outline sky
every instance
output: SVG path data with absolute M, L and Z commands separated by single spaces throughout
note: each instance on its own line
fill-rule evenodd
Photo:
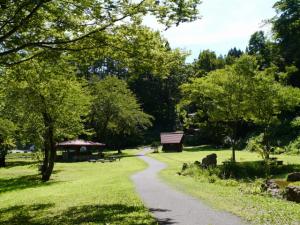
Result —
M 191 56 L 188 57 L 187 61 L 191 62 L 198 57 L 200 51 L 207 49 L 215 51 L 217 55 L 222 54 L 222 55 L 227 54 L 228 50 L 233 47 L 236 47 L 242 50 L 245 50 L 251 35 L 256 31 L 263 30 L 270 36 L 270 26 L 263 21 L 275 16 L 275 11 L 272 7 L 277 0 L 203 0 L 199 8 L 200 10 L 201 19 L 195 22 L 182 24 L 177 27 L 174 26 L 166 31 L 164 31 L 163 27 L 156 23 L 154 18 L 149 16 L 144 20 L 144 24 L 156 30 L 160 30 L 163 37 L 165 37 L 169 42 L 172 48 L 180 48 L 191 52 Z

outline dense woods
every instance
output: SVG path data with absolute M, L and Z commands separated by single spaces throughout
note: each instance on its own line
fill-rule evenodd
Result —
M 186 144 L 210 144 L 218 146 L 232 146 L 234 160 L 235 150 L 246 148 L 260 152 L 266 160 L 271 152 L 290 152 L 299 153 L 300 143 L 300 118 L 299 111 L 300 91 L 300 5 L 298 0 L 280 0 L 274 6 L 278 15 L 268 21 L 272 28 L 272 38 L 267 38 L 263 31 L 258 31 L 250 37 L 247 49 L 241 50 L 233 46 L 226 55 L 217 56 L 213 50 L 209 49 L 200 52 L 198 58 L 192 63 L 186 63 L 187 53 L 179 49 L 171 49 L 168 42 L 159 33 L 142 25 L 143 16 L 151 14 L 167 28 L 173 25 L 196 20 L 199 16 L 198 11 L 199 0 L 179 1 L 124 1 L 90 0 L 78 1 L 43 0 L 35 1 L 23 0 L 0 2 L 0 69 L 1 78 L 0 91 L 0 166 L 4 165 L 7 150 L 14 145 L 21 146 L 33 144 L 44 153 L 42 175 L 44 182 L 50 178 L 54 164 L 56 142 L 78 137 L 107 143 L 108 148 L 119 150 L 125 147 L 149 144 L 158 140 L 160 131 L 184 130 L 187 135 Z

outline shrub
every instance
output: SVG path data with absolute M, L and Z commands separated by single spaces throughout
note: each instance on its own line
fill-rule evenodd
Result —
M 221 166 L 220 167 L 221 172 L 220 173 L 222 178 L 226 179 L 230 178 L 241 179 L 245 179 L 259 177 L 267 177 L 270 173 L 270 169 L 269 164 L 263 161 L 243 162 L 235 162 L 227 161 Z
M 286 152 L 288 152 L 290 154 L 300 154 L 300 136 L 298 136 L 295 140 L 291 141 L 286 148 Z
M 242 192 L 244 194 L 261 194 L 263 192 L 262 187 L 264 183 L 264 180 L 262 179 L 256 179 L 254 182 L 244 183 L 241 184 L 239 188 L 240 192 Z

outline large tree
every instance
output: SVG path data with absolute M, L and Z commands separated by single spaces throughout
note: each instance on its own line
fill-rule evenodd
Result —
M 278 70 L 275 66 L 262 71 L 257 71 L 255 76 L 253 78 L 253 90 L 251 90 L 251 94 L 249 97 L 249 103 L 251 115 L 251 121 L 252 121 L 259 126 L 262 127 L 261 143 L 261 147 L 257 149 L 261 154 L 264 159 L 269 159 L 269 155 L 271 151 L 271 146 L 270 142 L 272 131 L 276 125 L 280 124 L 280 115 L 284 112 L 292 111 L 299 105 L 300 101 L 300 88 L 294 88 L 290 86 L 284 85 L 276 81 Z M 284 74 L 280 74 L 284 76 Z
M 194 64 L 196 72 L 199 76 L 202 76 L 206 74 L 211 71 L 218 69 L 223 68 L 225 63 L 223 59 L 217 57 L 215 51 L 205 50 L 201 52 L 200 52 L 197 60 L 195 60 Z
M 178 25 L 180 23 L 189 21 L 193 21 L 198 18 L 198 6 L 201 0 L 191 0 L 179 1 L 165 0 L 161 1 L 151 0 L 132 1 L 122 0 L 113 1 L 109 0 L 71 0 L 67 1 L 63 0 L 38 0 L 34 1 L 30 0 L 8 0 L 0 2 L 0 65 L 9 65 L 25 61 L 31 58 L 39 55 L 46 50 L 65 51 L 79 51 L 83 49 L 100 48 L 107 45 L 106 40 L 105 33 L 111 31 L 121 24 L 133 22 L 148 14 L 155 16 L 160 23 L 164 24 L 167 28 L 174 24 Z M 94 44 L 94 40 L 102 42 L 100 46 Z
M 133 93 L 129 89 L 126 82 L 113 76 L 109 76 L 102 80 L 94 78 L 91 88 L 94 99 L 92 103 L 91 118 L 91 123 L 96 132 L 96 136 L 98 140 L 104 140 L 114 147 L 120 149 L 120 145 L 124 137 L 128 135 L 133 135 L 146 128 L 151 126 L 151 116 L 143 112 Z
M 235 151 L 238 138 L 238 125 L 244 122 L 251 122 L 261 127 L 263 131 L 263 143 L 262 152 L 265 159 L 268 159 L 270 151 L 269 137 L 272 126 L 279 120 L 278 117 L 284 111 L 292 110 L 299 105 L 300 93 L 299 89 L 286 86 L 275 79 L 279 76 L 285 77 L 285 74 L 278 74 L 277 68 L 270 68 L 263 71 L 259 70 L 257 62 L 255 58 L 248 55 L 244 55 L 231 66 L 228 66 L 224 69 L 213 71 L 209 73 L 206 77 L 194 79 L 189 83 L 182 85 L 183 98 L 181 104 L 183 108 L 187 109 L 192 108 L 199 118 L 204 118 L 209 121 L 225 124 L 228 128 L 227 133 L 232 141 L 232 160 L 235 161 Z
M 1 119 L 0 117 L 0 167 L 5 167 L 5 160 L 7 153 L 9 149 L 15 146 L 14 134 L 15 134 L 16 129 L 16 125 L 12 122 L 9 120 L 2 117 Z
M 284 59 L 285 65 L 294 65 L 298 67 L 298 72 L 296 72 L 291 76 L 290 81 L 291 84 L 300 87 L 300 50 L 299 52 L 300 44 L 300 4 L 299 0 L 281 0 L 276 2 L 274 6 L 275 10 L 276 10 L 277 14 L 271 21 L 272 25 L 272 29 L 275 37 L 276 43 L 278 44 L 281 56 Z
M 4 79 L 2 81 L 1 86 L 5 87 L 6 95 L 10 102 L 5 106 L 10 110 L 18 110 L 18 114 L 12 117 L 21 128 L 23 132 L 27 131 L 36 133 L 35 137 L 37 138 L 34 143 L 41 143 L 42 150 L 44 154 L 43 164 L 41 170 L 43 182 L 49 180 L 53 170 L 56 153 L 56 142 L 65 138 L 72 138 L 83 132 L 83 123 L 84 116 L 88 114 L 89 110 L 89 97 L 85 92 L 83 88 L 83 83 L 76 78 L 75 74 L 76 70 L 73 66 L 58 58 L 51 57 L 48 61 L 31 60 L 6 71 Z
M 245 55 L 236 61 L 236 63 L 231 66 L 227 66 L 225 69 L 221 69 L 210 72 L 207 76 L 200 78 L 192 79 L 190 83 L 185 84 L 181 87 L 183 95 L 183 98 L 181 102 L 181 107 L 193 106 L 192 108 L 199 118 L 204 118 L 211 122 L 216 122 L 225 124 L 228 127 L 227 134 L 230 138 L 232 147 L 232 160 L 235 161 L 235 153 L 238 136 L 237 138 L 238 126 L 239 124 L 249 117 L 249 106 L 247 96 L 249 94 L 249 90 L 252 85 L 251 82 L 251 78 L 255 75 L 256 63 L 255 59 Z

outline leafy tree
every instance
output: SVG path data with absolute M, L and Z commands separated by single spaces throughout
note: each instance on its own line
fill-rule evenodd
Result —
M 226 65 L 231 65 L 235 62 L 237 58 L 241 57 L 243 55 L 243 51 L 240 51 L 242 50 L 236 48 L 236 47 L 232 48 L 228 51 L 228 52 L 225 58 Z
M 261 136 L 260 135 L 261 141 L 260 148 L 257 149 L 262 155 L 264 159 L 268 159 L 271 149 L 270 139 L 272 130 L 273 130 L 275 125 L 280 124 L 279 115 L 284 111 L 288 111 L 292 110 L 297 106 L 299 106 L 300 100 L 300 91 L 298 88 L 294 88 L 290 86 L 285 86 L 278 82 L 276 82 L 276 78 L 277 68 L 273 67 L 265 70 L 257 72 L 254 78 L 254 84 L 251 96 L 249 105 L 251 105 L 251 120 L 256 124 L 262 127 L 263 129 Z
M 180 104 L 184 107 L 192 106 L 192 109 L 196 110 L 197 116 L 212 122 L 224 124 L 229 128 L 226 132 L 231 137 L 233 154 L 231 159 L 235 161 L 235 151 L 238 138 L 238 128 L 241 123 L 250 122 L 255 124 L 263 128 L 263 144 L 261 150 L 265 159 L 268 159 L 270 151 L 270 133 L 273 125 L 279 122 L 279 116 L 283 111 L 287 111 L 293 109 L 299 105 L 300 97 L 300 92 L 298 88 L 293 88 L 276 81 L 275 77 L 278 77 L 277 68 L 270 68 L 259 72 L 257 62 L 255 58 L 248 55 L 244 55 L 231 66 L 227 66 L 226 68 L 210 72 L 206 77 L 193 79 L 189 83 L 182 85 L 183 98 Z
M 278 43 L 280 53 L 284 60 L 286 65 L 290 65 L 294 64 L 299 70 L 300 68 L 300 54 L 299 50 L 300 42 L 300 4 L 299 0 L 280 0 L 275 3 L 274 7 L 277 13 L 277 15 L 271 20 L 272 28 L 275 38 L 277 45 Z M 300 70 L 297 71 L 291 76 L 290 81 L 291 84 L 300 87 Z
M 201 77 L 202 76 L 206 74 L 211 71 L 222 68 L 224 67 L 224 63 L 222 59 L 217 57 L 215 53 L 215 52 L 209 50 L 205 50 L 201 52 L 200 53 L 197 60 L 194 63 L 195 68 L 197 75 L 198 73 Z
M 113 76 L 109 76 L 101 80 L 95 79 L 92 84 L 92 92 L 94 99 L 92 104 L 91 121 L 97 135 L 97 139 L 104 140 L 109 143 L 113 138 L 114 144 L 118 144 L 117 148 L 120 152 L 120 139 L 124 138 L 127 135 L 132 135 L 137 133 L 141 130 L 145 129 L 151 125 L 151 116 L 143 112 L 134 95 L 128 88 L 127 84 L 123 81 Z
M 71 0 L 67 1 L 59 0 L 20 0 L 18 1 L 1 1 L 0 6 L 0 65 L 9 65 L 14 64 L 28 60 L 41 54 L 45 51 L 79 51 L 85 49 L 100 48 L 107 45 L 106 41 L 106 31 L 111 31 L 123 23 L 130 23 L 141 19 L 144 15 L 149 14 L 155 16 L 160 23 L 164 24 L 167 28 L 174 24 L 178 25 L 183 22 L 193 21 L 198 18 L 198 6 L 201 0 L 173 1 L 168 0 L 164 1 L 147 0 L 135 1 L 116 0 L 118 1 L 102 0 Z M 101 46 L 92 44 L 95 40 L 101 42 Z
M 232 48 L 228 51 L 227 56 L 228 58 L 228 56 L 232 57 L 237 58 L 241 57 L 243 55 L 243 51 L 241 51 L 241 50 L 236 48 L 235 46 L 234 48 Z
M 15 146 L 14 139 L 14 134 L 16 130 L 16 127 L 14 123 L 9 120 L 4 118 L 0 118 L 0 167 L 5 167 L 5 159 L 8 149 Z
M 267 40 L 263 31 L 258 31 L 251 35 L 251 36 L 248 47 L 248 54 L 256 56 L 258 62 L 262 69 L 265 68 L 269 67 L 271 64 L 272 45 L 270 41 Z
M 247 96 L 249 93 L 249 89 L 251 86 L 251 78 L 255 75 L 256 63 L 255 59 L 245 55 L 236 61 L 235 65 L 228 66 L 224 69 L 221 69 L 210 72 L 206 77 L 200 78 L 192 79 L 190 83 L 182 85 L 183 100 L 181 104 L 186 105 L 194 104 L 197 110 L 197 114 L 201 117 L 205 117 L 208 121 L 222 123 L 227 124 L 228 129 L 227 133 L 230 137 L 232 148 L 232 160 L 235 161 L 235 150 L 236 150 L 238 126 L 241 122 L 249 118 L 249 106 Z
M 44 155 L 43 163 L 41 171 L 43 181 L 49 180 L 53 170 L 56 153 L 56 142 L 66 138 L 72 138 L 83 132 L 83 118 L 89 111 L 89 98 L 82 87 L 83 83 L 76 78 L 75 73 L 75 68 L 60 59 L 51 58 L 47 61 L 43 61 L 31 60 L 6 71 L 5 78 L 2 83 L 9 99 L 9 104 L 6 106 L 12 110 L 19 110 L 17 118 L 13 118 L 21 127 L 26 128 L 34 127 L 34 129 L 22 129 L 22 131 L 31 131 L 35 132 L 38 139 L 34 141 L 38 143 L 41 142 Z

